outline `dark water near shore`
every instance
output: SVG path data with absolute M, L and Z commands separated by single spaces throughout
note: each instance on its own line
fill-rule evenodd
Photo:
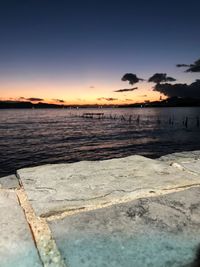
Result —
M 197 116 L 200 116 L 200 108 L 134 108 L 130 109 L 108 109 L 94 110 L 88 109 L 70 110 L 66 109 L 52 110 L 0 110 L 0 177 L 15 172 L 15 170 L 24 167 L 50 163 L 71 162 L 83 160 L 90 160 L 105 159 L 117 157 L 122 157 L 134 154 L 144 155 L 153 158 L 158 157 L 162 155 L 179 151 L 195 150 L 200 149 L 200 129 L 197 124 Z M 98 119 L 90 119 L 73 116 L 87 112 L 100 112 L 103 112 L 108 118 L 100 120 Z M 186 117 L 188 117 L 188 123 L 187 128 L 182 124 Z M 115 120 L 110 118 L 110 114 L 118 116 Z M 127 122 L 130 115 L 132 115 L 131 122 Z M 122 114 L 127 121 L 121 120 Z M 140 118 L 139 122 L 136 120 L 139 114 Z

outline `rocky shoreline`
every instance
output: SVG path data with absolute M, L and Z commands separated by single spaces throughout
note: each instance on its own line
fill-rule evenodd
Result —
M 0 261 L 3 267 L 17 266 L 21 267 L 30 266 L 72 267 L 107 266 L 143 267 L 150 266 L 160 267 L 164 266 L 177 267 L 200 266 L 199 260 L 200 228 L 200 151 L 193 151 L 170 154 L 157 159 L 151 159 L 136 155 L 124 158 L 99 161 L 84 161 L 75 163 L 57 164 L 46 165 L 18 170 L 16 175 L 0 178 L 0 207 L 1 211 L 0 224 Z

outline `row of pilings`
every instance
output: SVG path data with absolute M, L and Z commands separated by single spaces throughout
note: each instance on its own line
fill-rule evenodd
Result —
M 159 125 L 168 125 L 172 126 L 178 123 L 181 123 L 186 129 L 190 126 L 195 126 L 200 129 L 200 116 L 193 117 L 185 116 L 181 118 L 183 119 L 175 119 L 175 117 L 174 116 L 164 117 L 155 116 L 154 118 L 145 116 L 143 117 L 140 115 L 135 116 L 127 114 L 122 115 L 112 114 L 96 113 L 92 113 L 74 114 L 70 113 L 70 116 L 74 117 L 78 117 L 86 119 L 99 120 L 124 121 L 122 122 L 133 123 L 139 125 L 143 123 L 148 123 L 150 122 Z

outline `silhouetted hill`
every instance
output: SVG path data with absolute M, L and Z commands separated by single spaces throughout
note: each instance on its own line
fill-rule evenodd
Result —
M 34 105 L 30 102 L 22 102 L 6 101 L 0 101 L 0 107 L 1 109 L 14 108 L 32 108 L 33 106 Z
M 190 97 L 184 98 L 176 97 L 172 97 L 165 100 L 159 101 L 148 102 L 142 103 L 138 103 L 126 105 L 123 105 L 123 107 L 142 107 L 140 106 L 147 107 L 191 107 L 200 106 L 200 99 L 198 98 L 188 98 Z
M 27 102 L 23 101 L 24 102 L 16 101 L 17 102 L 13 101 L 0 101 L 0 109 L 8 109 L 12 108 L 14 109 L 18 108 L 22 109 L 31 108 L 61 108 L 64 106 L 62 105 L 50 104 L 46 103 L 42 103 L 40 102 L 36 104 L 34 104 L 30 102 L 26 101 Z
M 153 106 L 158 106 L 156 105 L 161 106 L 173 107 L 177 107 L 181 106 L 179 107 L 196 106 L 200 106 L 200 99 L 196 98 L 188 98 L 190 97 L 184 98 L 176 97 L 172 97 L 170 98 L 169 98 L 160 102 L 154 102 L 150 104 Z
M 160 101 L 146 102 L 136 103 L 132 104 L 116 105 L 111 104 L 109 105 L 101 105 L 102 108 L 106 108 L 115 107 L 115 108 L 120 107 L 126 108 L 135 107 L 187 107 L 195 107 L 199 106 L 200 108 L 200 99 L 198 98 L 188 98 L 190 97 L 184 98 L 176 97 L 172 97 L 165 100 Z M 44 103 L 40 102 L 35 104 L 27 101 L 19 102 L 21 101 L 0 101 L 0 109 L 29 109 L 34 108 L 38 109 L 53 108 L 71 108 L 69 107 L 76 108 L 76 107 L 83 108 L 99 108 L 99 105 L 96 104 L 92 105 L 63 105 Z

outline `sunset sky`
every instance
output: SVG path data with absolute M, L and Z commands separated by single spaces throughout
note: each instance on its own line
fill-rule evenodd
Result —
M 191 63 L 200 57 L 200 18 L 199 14 L 200 6 L 200 1 L 170 0 L 166 1 L 90 0 L 29 0 L 1 0 L 0 5 L 0 100 L 24 100 L 30 98 L 40 98 L 47 102 L 58 102 L 63 100 L 66 104 L 119 103 L 130 103 L 148 100 L 157 100 L 161 97 L 159 92 L 151 91 L 154 84 L 144 81 L 132 86 L 126 82 L 120 80 L 126 72 L 136 73 L 139 78 L 147 79 L 155 73 L 166 73 L 170 76 L 176 78 L 178 83 L 190 83 L 199 77 L 194 73 L 185 73 L 184 69 L 176 68 L 176 63 Z M 136 87 L 135 91 L 118 93 L 113 91 L 126 88 Z

